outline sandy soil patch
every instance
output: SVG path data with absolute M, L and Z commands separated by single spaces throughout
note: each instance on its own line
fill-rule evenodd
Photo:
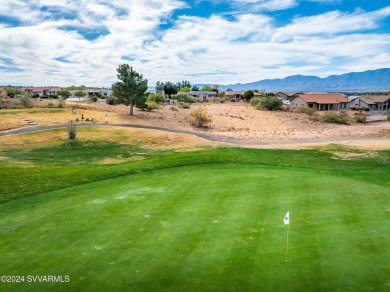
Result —
M 214 135 L 220 137 L 245 140 L 274 141 L 302 140 L 313 139 L 339 138 L 360 137 L 382 137 L 386 136 L 390 137 L 390 122 L 379 122 L 363 124 L 343 125 L 320 123 L 322 122 L 311 121 L 307 115 L 294 112 L 273 112 L 256 110 L 247 103 L 242 102 L 234 104 L 232 103 L 226 104 L 193 104 L 190 109 L 182 109 L 175 105 L 162 105 L 159 110 L 154 112 L 142 112 L 135 108 L 135 115 L 131 122 L 135 124 L 139 124 L 192 131 Z M 213 120 L 209 129 L 200 129 L 193 126 L 189 123 L 191 110 L 201 106 L 206 108 L 211 115 Z M 121 105 L 112 107 L 121 118 L 127 117 L 128 107 Z M 103 105 L 95 104 L 96 110 Z
M 183 130 L 211 135 L 221 138 L 228 138 L 249 141 L 261 141 L 270 145 L 244 146 L 246 147 L 292 149 L 304 148 L 327 144 L 330 143 L 321 141 L 310 143 L 303 143 L 307 140 L 345 138 L 345 140 L 336 143 L 374 149 L 374 148 L 389 149 L 388 141 L 374 140 L 379 137 L 390 137 L 390 122 L 376 122 L 372 123 L 347 125 L 327 124 L 319 122 L 311 121 L 307 115 L 293 112 L 270 112 L 256 110 L 247 103 L 242 102 L 222 104 L 193 104 L 190 109 L 183 109 L 175 105 L 162 105 L 158 111 L 150 112 L 144 112 L 134 108 L 134 116 L 128 116 L 129 107 L 124 105 L 110 106 L 101 101 L 94 104 L 76 104 L 66 103 L 67 108 L 61 113 L 19 113 L 14 116 L 0 115 L 0 125 L 6 125 L 6 127 L 19 127 L 21 124 L 15 124 L 16 119 L 22 118 L 34 121 L 39 125 L 63 124 L 76 118 L 93 118 L 99 123 L 105 123 L 105 115 L 107 111 L 109 124 L 127 124 L 142 125 Z M 138 142 L 138 135 L 143 142 L 151 147 L 161 147 L 165 149 L 189 148 L 214 145 L 216 144 L 193 136 L 186 137 L 180 134 L 157 131 L 160 134 L 146 134 L 151 132 L 141 129 L 132 129 L 134 136 L 128 143 Z M 200 129 L 190 125 L 190 111 L 198 107 L 205 107 L 212 117 L 211 127 L 207 129 Z M 102 135 L 105 140 L 114 139 L 114 136 L 105 131 L 95 132 L 96 137 Z M 372 137 L 374 141 L 348 141 L 348 139 L 358 137 Z M 271 145 L 270 144 L 284 141 L 291 141 L 295 144 L 283 145 Z M 71 107 L 76 107 L 77 115 L 72 115 Z M 8 123 L 6 119 L 13 119 Z M 301 140 L 303 145 L 297 144 Z M 93 131 L 89 135 L 94 136 Z M 127 143 L 125 139 L 121 142 Z

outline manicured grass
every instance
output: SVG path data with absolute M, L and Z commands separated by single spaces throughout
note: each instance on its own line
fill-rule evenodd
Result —
M 384 290 L 389 289 L 390 259 L 389 240 L 390 151 L 382 151 L 375 157 L 350 160 L 331 159 L 332 154 L 314 150 L 294 151 L 224 148 L 183 153 L 161 152 L 149 152 L 143 160 L 106 166 L 94 164 L 87 154 L 85 160 L 70 148 L 56 146 L 18 153 L 7 151 L 0 153 L 6 160 L 0 160 L 3 174 L 0 179 L 1 192 L 0 217 L 0 274 L 17 275 L 70 275 L 70 283 L 0 283 L 0 287 L 14 289 L 97 290 L 166 291 L 287 291 L 339 291 Z M 95 157 L 102 158 L 113 151 L 122 151 L 119 145 L 106 143 L 95 145 Z M 289 261 L 285 261 L 286 230 L 282 218 L 290 210 L 289 247 Z

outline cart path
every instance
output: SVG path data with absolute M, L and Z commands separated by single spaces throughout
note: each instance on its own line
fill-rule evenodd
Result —
M 390 144 L 390 137 L 343 137 L 337 138 L 315 139 L 293 140 L 266 141 L 254 140 L 244 140 L 229 138 L 225 138 L 212 135 L 184 130 L 150 126 L 131 124 L 77 124 L 76 127 L 94 127 L 98 126 L 113 127 L 119 127 L 143 129 L 157 130 L 178 133 L 192 135 L 211 141 L 219 142 L 238 145 L 279 145 L 315 143 L 324 143 L 342 141 L 373 140 L 371 139 L 380 140 L 389 140 Z M 0 132 L 0 136 L 5 136 L 29 133 L 40 131 L 55 129 L 65 128 L 68 124 L 61 124 L 57 125 L 53 125 L 25 127 L 6 131 Z

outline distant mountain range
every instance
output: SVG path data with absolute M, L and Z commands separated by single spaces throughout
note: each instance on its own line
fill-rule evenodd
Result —
M 280 79 L 267 79 L 250 83 L 243 84 L 237 83 L 239 84 L 220 85 L 219 88 L 222 92 L 229 88 L 233 90 L 265 89 L 267 92 L 278 91 L 300 92 L 321 91 L 371 91 L 386 91 L 390 90 L 390 68 L 382 68 L 384 69 L 371 70 L 363 72 L 356 72 L 339 75 L 332 75 L 325 78 L 321 78 L 316 76 L 309 76 L 295 75 Z M 202 85 L 197 85 L 201 88 Z

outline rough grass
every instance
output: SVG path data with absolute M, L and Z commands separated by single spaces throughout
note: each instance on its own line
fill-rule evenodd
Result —
M 179 153 L 155 151 L 142 154 L 143 160 L 100 166 L 95 162 L 115 158 L 119 155 L 134 159 L 136 151 L 146 151 L 123 143 L 125 138 L 119 132 L 110 142 L 93 140 L 72 146 L 54 145 L 47 147 L 34 147 L 29 151 L 2 151 L 0 186 L 0 253 L 1 257 L 0 274 L 19 275 L 69 275 L 70 283 L 0 283 L 6 290 L 80 290 L 193 291 L 262 291 L 367 290 L 384 291 L 389 288 L 389 224 L 388 226 L 390 182 L 387 178 L 390 171 L 390 151 L 380 151 L 377 156 L 359 156 L 350 161 L 333 158 L 333 152 L 348 152 L 347 148 L 334 145 L 325 150 L 265 150 L 222 148 Z M 291 216 L 289 235 L 289 261 L 285 261 L 285 231 L 282 218 L 288 210 Z

